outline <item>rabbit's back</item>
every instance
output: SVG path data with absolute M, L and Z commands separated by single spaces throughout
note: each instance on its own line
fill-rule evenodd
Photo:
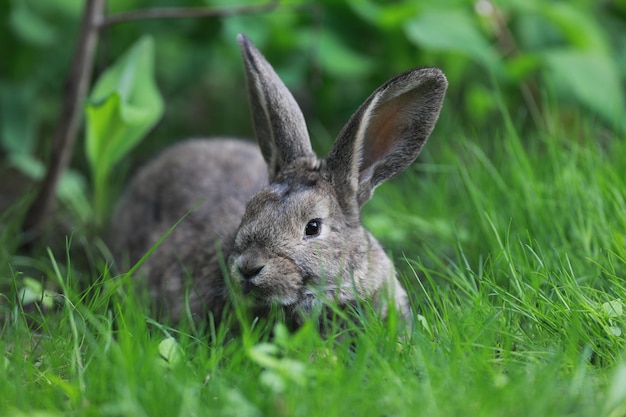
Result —
M 257 146 L 242 141 L 227 139 L 191 140 L 171 147 L 139 171 L 128 188 L 114 214 L 111 236 L 112 250 L 119 262 L 134 265 L 179 220 L 189 213 L 143 264 L 139 272 L 140 277 L 149 277 L 146 287 L 157 308 L 177 319 L 185 306 L 179 301 L 185 298 L 185 288 L 189 289 L 189 302 L 192 313 L 199 313 L 204 304 L 214 311 L 220 311 L 226 295 L 218 258 L 228 250 L 249 199 L 267 183 L 267 167 Z

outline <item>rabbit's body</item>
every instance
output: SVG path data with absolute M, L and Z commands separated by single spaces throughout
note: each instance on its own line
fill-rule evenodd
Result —
M 177 222 L 193 209 L 188 215 L 145 261 L 140 270 L 140 276 L 148 279 L 147 286 L 151 299 L 164 301 L 158 304 L 162 312 L 177 318 L 183 311 L 185 298 L 188 293 L 190 310 L 197 314 L 203 307 L 210 306 L 217 312 L 224 306 L 227 298 L 219 262 L 219 255 L 226 258 L 236 230 L 241 221 L 247 203 L 267 182 L 267 167 L 257 145 L 230 139 L 199 140 L 187 141 L 169 148 L 141 170 L 133 180 L 117 208 L 111 234 L 112 245 L 119 259 L 126 250 L 130 262 L 134 264 Z M 184 285 L 191 279 L 192 285 Z M 137 228 L 138 220 L 143 226 Z M 200 276 L 204 279 L 192 279 Z
M 345 126 L 327 157 L 320 160 L 312 151 L 304 119 L 294 99 L 262 56 L 245 37 L 239 37 L 240 45 L 243 52 L 254 124 L 259 147 L 236 140 L 191 141 L 172 147 L 139 172 L 129 187 L 115 214 L 112 231 L 115 253 L 128 253 L 130 263 L 137 262 L 185 213 L 194 208 L 145 262 L 140 270 L 161 310 L 178 320 L 183 312 L 186 296 L 193 315 L 209 310 L 218 321 L 234 287 L 250 299 L 257 314 L 263 314 L 273 306 L 282 308 L 289 323 L 297 325 L 326 300 L 349 306 L 363 299 L 373 301 L 384 315 L 389 300 L 404 318 L 410 314 L 408 297 L 396 278 L 393 265 L 378 242 L 360 223 L 360 208 L 368 201 L 377 185 L 400 172 L 413 162 L 430 133 L 438 116 L 447 84 L 439 69 L 428 68 L 409 71 L 391 80 L 374 92 Z M 228 264 L 229 273 L 224 275 L 219 256 Z

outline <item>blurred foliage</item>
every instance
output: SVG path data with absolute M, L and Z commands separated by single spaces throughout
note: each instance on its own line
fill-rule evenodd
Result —
M 623 136 L 626 132 L 624 90 L 626 71 L 626 0 L 583 0 L 561 1 L 535 0 L 349 0 L 345 2 L 292 0 L 282 2 L 278 9 L 269 13 L 213 19 L 148 20 L 123 23 L 107 28 L 102 34 L 97 65 L 99 73 L 145 34 L 154 37 L 156 82 L 164 97 L 165 113 L 161 123 L 134 152 L 136 163 L 148 158 L 165 145 L 188 137 L 222 135 L 252 137 L 239 53 L 234 37 L 244 31 L 267 57 L 302 105 L 316 148 L 322 153 L 357 106 L 379 85 L 397 73 L 415 66 L 440 66 L 447 75 L 451 86 L 436 135 L 452 135 L 460 129 L 486 138 L 498 132 L 505 123 L 513 123 L 520 133 L 580 123 L 581 118 Z M 0 3 L 0 43 L 8 53 L 0 62 L 0 148 L 4 155 L 25 154 L 38 161 L 46 160 L 63 93 L 63 82 L 70 64 L 77 33 L 82 4 L 74 0 L 13 0 Z M 150 7 L 233 7 L 232 0 L 109 0 L 108 14 Z M 133 165 L 128 158 L 111 174 L 110 183 L 120 185 Z M 87 172 L 87 157 L 76 151 L 73 166 L 80 172 Z M 263 2 L 240 0 L 237 4 Z

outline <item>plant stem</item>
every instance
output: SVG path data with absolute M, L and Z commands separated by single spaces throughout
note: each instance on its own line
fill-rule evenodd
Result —
M 54 206 L 55 200 L 55 193 L 59 179 L 69 164 L 78 132 L 80 119 L 82 112 L 80 110 L 89 87 L 99 35 L 98 25 L 103 21 L 106 0 L 86 0 L 80 31 L 72 64 L 66 80 L 60 117 L 55 131 L 48 168 L 38 193 L 26 215 L 22 228 L 29 236 L 28 240 L 32 242 L 40 233 L 42 224 Z
M 108 189 L 107 178 L 96 172 L 91 173 L 94 178 L 92 184 L 94 218 L 97 228 L 100 228 L 106 225 L 106 218 L 108 210 L 108 196 L 109 198 Z M 106 174 L 108 174 L 107 170 Z

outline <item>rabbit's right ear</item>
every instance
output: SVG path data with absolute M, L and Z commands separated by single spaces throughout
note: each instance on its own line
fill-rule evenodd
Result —
M 270 182 L 283 167 L 291 162 L 303 157 L 316 157 L 311 147 L 304 117 L 296 101 L 268 62 L 245 35 L 241 34 L 237 38 L 243 56 L 248 90 L 255 134 L 264 158 L 268 165 Z
M 360 107 L 351 118 L 339 135 L 326 159 L 335 187 L 345 203 L 357 210 L 370 199 L 374 189 L 379 184 L 401 172 L 416 159 L 437 121 L 447 87 L 447 79 L 438 68 L 422 68 L 406 72 L 390 80 L 375 91 Z

